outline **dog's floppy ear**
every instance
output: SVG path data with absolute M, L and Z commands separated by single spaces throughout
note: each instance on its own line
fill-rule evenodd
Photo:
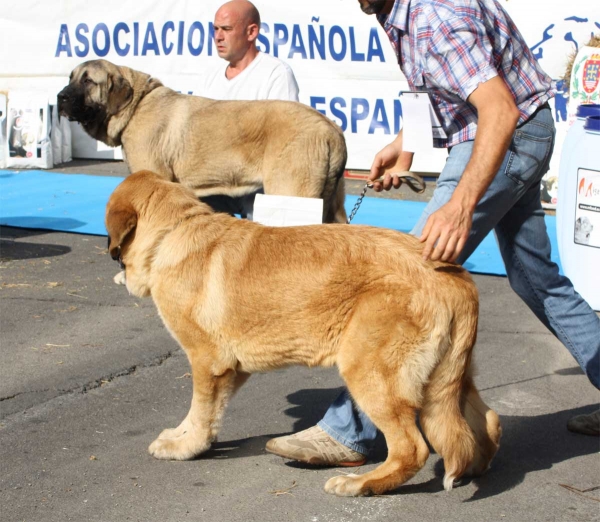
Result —
M 107 110 L 110 115 L 114 115 L 118 113 L 123 109 L 131 102 L 133 95 L 133 90 L 129 81 L 122 76 L 109 74 L 107 81 L 108 93 L 107 98 Z
M 106 216 L 106 227 L 108 234 L 108 249 L 112 259 L 116 260 L 120 257 L 121 247 L 127 237 L 135 228 L 137 224 L 137 214 L 131 203 L 121 204 L 117 203 L 109 206 Z

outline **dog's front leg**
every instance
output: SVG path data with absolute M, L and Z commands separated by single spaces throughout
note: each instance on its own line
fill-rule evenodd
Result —
M 190 411 L 182 423 L 177 428 L 168 428 L 162 431 L 157 439 L 170 439 L 179 437 L 185 433 L 188 429 L 190 415 L 193 415 L 193 407 Z M 234 385 L 230 394 L 221 393 L 219 399 L 222 403 L 221 412 L 224 412 L 227 400 L 245 383 L 251 374 L 237 371 L 235 377 Z M 220 422 L 213 424 L 211 436 L 212 442 L 216 439 L 220 426 Z
M 192 363 L 193 393 L 191 408 L 185 419 L 177 428 L 164 430 L 150 446 L 149 451 L 155 458 L 171 460 L 189 460 L 208 450 L 216 437 L 220 426 L 224 409 L 229 398 L 235 390 L 248 378 L 248 374 L 238 374 L 234 369 L 228 369 L 220 375 L 216 375 L 209 369 L 191 359 Z
M 120 285 L 126 285 L 126 277 L 125 270 L 122 270 L 114 276 L 113 280 L 115 284 Z

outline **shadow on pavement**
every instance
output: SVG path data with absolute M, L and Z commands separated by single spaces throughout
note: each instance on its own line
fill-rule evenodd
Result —
M 68 253 L 72 250 L 70 247 L 61 245 L 37 243 L 31 243 L 13 240 L 53 233 L 49 230 L 33 230 L 8 227 L 3 227 L 3 236 L 0 240 L 0 259 L 5 260 L 18 260 L 60 256 Z
M 243 439 L 228 441 L 218 441 L 214 443 L 209 451 L 199 456 L 200 459 L 221 458 L 237 458 L 264 454 L 266 442 L 272 438 L 303 430 L 315 424 L 322 416 L 329 405 L 344 388 L 330 389 L 305 389 L 289 394 L 287 398 L 292 406 L 285 410 L 284 414 L 298 419 L 294 424 L 292 432 L 269 434 Z
M 0 222 L 2 222 L 4 227 L 19 228 L 26 229 L 38 234 L 40 233 L 61 232 L 69 232 L 73 231 L 78 234 L 78 229 L 89 223 L 68 217 L 34 216 L 9 216 L 11 217 L 0 216 Z
M 534 416 L 520 416 L 500 415 L 503 432 L 500 449 L 487 473 L 481 477 L 469 479 L 463 479 L 462 484 L 473 482 L 478 489 L 468 501 L 474 501 L 491 497 L 511 489 L 520 484 L 528 473 L 552 468 L 556 464 L 582 456 L 597 453 L 600 449 L 600 440 L 596 437 L 570 433 L 566 428 L 567 420 L 573 416 L 594 411 L 598 406 L 593 405 L 575 409 Z M 292 406 L 285 411 L 286 415 L 297 418 L 293 431 L 299 431 L 314 425 L 320 420 L 328 407 L 343 388 L 332 389 L 304 389 L 287 396 Z M 444 473 L 443 463 L 440 459 L 435 466 L 436 478 L 423 483 L 406 485 L 400 488 L 395 494 L 431 493 L 443 490 L 442 478 Z M 368 463 L 378 463 L 386 458 L 385 443 L 382 436 Z M 579 368 L 563 370 L 562 374 L 582 373 Z M 270 437 L 260 437 L 260 445 L 267 441 Z M 287 463 L 294 467 L 307 467 L 298 463 Z
M 500 415 L 503 432 L 500 449 L 487 473 L 481 477 L 465 478 L 455 484 L 455 489 L 471 483 L 478 488 L 467 502 L 486 499 L 512 489 L 524 481 L 527 474 L 551 468 L 559 463 L 598 452 L 600 448 L 600 442 L 597 437 L 574 434 L 565 429 L 568 419 L 573 416 L 594 411 L 598 405 L 590 406 L 533 416 Z M 286 415 L 297 419 L 294 424 L 293 433 L 315 425 L 322 417 L 329 405 L 344 388 L 340 387 L 325 389 L 302 389 L 287 396 L 291 406 L 285 411 Z M 201 455 L 197 459 L 220 459 L 239 458 L 265 454 L 265 444 L 271 438 L 281 436 L 290 432 L 268 434 L 235 440 L 215 442 L 209 451 Z M 442 480 L 444 472 L 443 461 L 439 458 L 434 465 L 435 477 L 424 482 L 405 485 L 389 495 L 436 493 L 443 490 Z M 375 464 L 386 459 L 385 441 L 382 436 L 377 442 L 375 449 L 367 464 Z M 288 460 L 285 465 L 296 468 L 312 469 L 312 466 Z M 431 449 L 432 457 L 436 454 Z
M 265 448 L 266 443 L 269 439 L 287 434 L 285 433 L 277 433 L 273 434 L 268 434 L 236 440 L 226 441 L 218 441 L 213 443 L 210 450 L 198 456 L 198 460 L 209 459 L 219 459 L 240 458 L 252 456 L 263 455 L 266 453 Z
M 482 477 L 473 480 L 479 488 L 469 501 L 474 501 L 493 496 L 513 488 L 522 482 L 528 473 L 552 468 L 556 464 L 582 456 L 597 453 L 600 449 L 600 441 L 597 437 L 575 434 L 565 429 L 568 419 L 578 414 L 590 413 L 596 409 L 597 405 L 584 407 L 535 416 L 500 416 L 503 432 L 500 449 L 489 471 Z

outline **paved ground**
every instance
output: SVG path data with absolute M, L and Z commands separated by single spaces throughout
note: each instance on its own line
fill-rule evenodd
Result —
M 597 409 L 599 397 L 568 353 L 510 290 L 504 277 L 474 276 L 481 295 L 481 318 L 476 358 L 478 385 L 486 402 L 500 413 L 504 432 L 501 449 L 489 472 L 479 480 L 466 481 L 448 494 L 442 488 L 443 467 L 437 455 L 432 455 L 423 471 L 395 493 L 380 497 L 356 499 L 338 498 L 323 493 L 325 480 L 346 470 L 302 468 L 263 451 L 269 437 L 308 427 L 317 421 L 343 385 L 335 370 L 294 368 L 252 377 L 228 408 L 219 440 L 208 454 L 192 462 L 155 461 L 145 450 L 163 428 L 176 426 L 187 412 L 191 395 L 188 361 L 161 324 L 151 301 L 132 297 L 111 281 L 118 268 L 106 254 L 106 238 L 3 227 L 0 232 L 0 418 L 0 520 L 8 522 L 119 521 L 290 521 L 329 522 L 397 520 L 416 521 L 600 521 L 600 466 L 598 438 L 573 435 L 564 428 L 569 416 Z M 121 176 L 125 171 L 121 162 L 80 162 L 57 170 Z M 372 469 L 385 455 L 382 445 L 373 460 L 357 472 Z M 363 183 L 352 182 L 348 192 L 357 192 Z

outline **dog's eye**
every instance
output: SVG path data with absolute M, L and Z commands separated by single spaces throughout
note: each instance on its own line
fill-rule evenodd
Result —
M 89 85 L 95 85 L 95 83 L 91 78 L 87 77 L 83 80 L 83 82 L 84 84 Z

